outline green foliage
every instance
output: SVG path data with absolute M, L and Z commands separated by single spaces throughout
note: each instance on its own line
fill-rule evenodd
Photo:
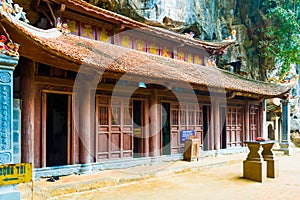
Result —
M 268 66 L 268 70 L 272 70 L 277 69 L 281 78 L 284 74 L 290 70 L 290 64 L 300 64 L 300 28 L 299 30 L 300 21 L 299 17 L 300 5 L 299 0 L 290 1 L 286 0 L 266 0 L 263 5 L 266 10 L 266 16 L 269 20 L 267 26 L 262 30 L 263 38 L 260 42 L 259 49 L 260 47 L 261 54 L 264 58 Z

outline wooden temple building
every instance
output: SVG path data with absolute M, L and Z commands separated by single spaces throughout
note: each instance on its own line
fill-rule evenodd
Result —
M 245 141 L 262 135 L 263 125 L 264 99 L 275 97 L 284 97 L 291 88 L 247 79 L 213 66 L 207 66 L 206 61 L 210 56 L 223 53 L 232 42 L 205 42 L 141 23 L 109 11 L 94 6 L 80 0 L 51 0 L 51 12 L 63 22 L 67 22 L 70 33 L 63 33 L 56 28 L 43 30 L 1 14 L 1 34 L 8 34 L 13 41 L 20 44 L 20 61 L 14 72 L 14 98 L 21 100 L 21 162 L 32 162 L 34 169 L 38 176 L 69 174 L 76 172 L 87 166 L 98 169 L 112 168 L 114 164 L 144 162 L 152 158 L 165 158 L 175 156 L 178 160 L 183 152 L 182 131 L 190 130 L 200 142 L 201 152 L 218 152 L 243 148 Z

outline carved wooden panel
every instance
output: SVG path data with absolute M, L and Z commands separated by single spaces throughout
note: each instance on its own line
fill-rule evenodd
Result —
M 96 144 L 97 161 L 101 160 L 110 159 L 118 159 L 126 157 L 133 157 L 133 146 L 132 133 L 133 129 L 132 112 L 132 103 L 125 104 L 125 100 L 121 99 L 115 99 L 111 100 L 110 97 L 104 96 L 97 96 L 97 109 L 96 116 L 98 129 L 97 134 L 96 140 L 97 140 Z
M 226 146 L 229 147 L 241 146 L 242 141 L 243 121 L 243 111 L 242 107 L 229 107 L 228 109 L 227 107 L 226 118 Z
M 182 130 L 194 130 L 194 135 L 196 139 L 200 139 L 200 146 L 202 145 L 203 141 L 203 114 L 202 107 L 201 105 L 197 106 L 191 105 L 182 105 L 180 108 L 179 104 L 173 103 L 171 105 L 171 152 L 174 153 L 179 153 L 183 147 L 183 143 L 180 142 L 180 134 Z
M 251 140 L 255 140 L 255 138 L 260 136 L 258 132 L 260 130 L 259 127 L 259 111 L 258 107 L 251 107 L 250 110 L 250 135 L 249 139 Z

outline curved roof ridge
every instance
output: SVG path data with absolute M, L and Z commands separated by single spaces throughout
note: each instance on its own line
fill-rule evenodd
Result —
M 123 47 L 103 42 L 89 39 L 69 34 L 63 34 L 57 37 L 41 37 L 35 34 L 36 29 L 32 28 L 25 28 L 22 23 L 13 21 L 1 14 L 1 23 L 8 31 L 14 41 L 21 44 L 20 50 L 20 54 L 33 60 L 41 62 L 40 58 L 44 56 L 43 63 L 62 68 L 65 63 L 74 70 L 78 70 L 81 67 L 90 67 L 96 70 L 105 70 L 124 74 L 126 73 L 152 79 L 156 79 L 168 81 L 186 82 L 197 85 L 252 94 L 255 94 L 270 97 L 274 97 L 282 95 L 289 91 L 290 87 L 283 86 L 247 79 L 214 67 L 198 65 L 138 51 L 133 49 Z

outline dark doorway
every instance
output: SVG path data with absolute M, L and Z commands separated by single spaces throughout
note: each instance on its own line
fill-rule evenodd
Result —
M 208 106 L 203 106 L 203 150 L 209 150 L 209 134 L 208 136 L 209 128 L 209 123 L 210 115 L 210 111 Z
M 227 108 L 223 107 L 221 109 L 221 117 L 220 121 L 221 119 L 220 123 L 222 128 L 221 143 L 221 149 L 226 149 L 227 145 L 227 141 L 226 134 L 227 136 L 226 123 L 226 109 Z
M 68 165 L 68 106 L 68 95 L 59 94 L 55 94 L 47 93 L 47 105 L 46 110 L 47 108 L 46 125 L 46 167 L 52 166 L 63 165 Z
M 162 113 L 162 154 L 165 155 L 169 155 L 171 153 L 170 150 L 170 115 L 170 103 L 162 103 L 162 108 L 163 106 Z
M 144 105 L 143 101 L 138 100 L 134 100 L 133 103 L 133 110 L 134 132 L 134 142 L 133 140 L 134 145 L 133 147 L 134 157 L 142 157 L 143 153 L 143 145 L 142 147 L 143 137 L 144 116 L 144 112 L 143 105 Z

